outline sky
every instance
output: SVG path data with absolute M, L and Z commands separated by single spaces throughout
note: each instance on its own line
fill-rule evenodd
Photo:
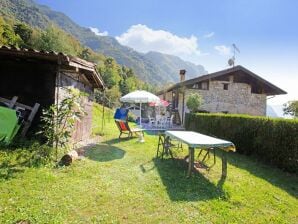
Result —
M 188 0 L 181 1 L 167 0 L 70 0 L 64 1 L 42 0 L 35 0 L 39 3 L 46 5 L 57 11 L 63 12 L 81 26 L 88 27 L 98 35 L 107 35 L 115 37 L 121 44 L 131 47 L 140 52 L 157 51 L 175 55 L 194 63 L 203 65 L 209 73 L 228 68 L 227 60 L 233 56 L 232 44 L 235 43 L 241 52 L 236 54 L 236 63 L 243 66 L 277 86 L 286 91 L 287 95 L 276 96 L 268 100 L 269 105 L 280 105 L 288 101 L 298 99 L 298 1 L 294 0 Z

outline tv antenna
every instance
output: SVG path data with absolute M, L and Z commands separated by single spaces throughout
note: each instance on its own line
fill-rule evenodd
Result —
M 240 53 L 240 51 L 237 46 L 233 43 L 232 45 L 233 51 L 233 57 L 228 60 L 228 62 L 229 66 L 230 66 L 234 67 L 236 58 L 235 59 L 236 54 L 237 53 L 235 52 Z

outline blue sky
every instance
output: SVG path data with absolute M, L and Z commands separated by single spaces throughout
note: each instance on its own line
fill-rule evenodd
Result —
M 108 35 L 116 37 L 120 43 L 132 47 L 137 50 L 143 52 L 154 50 L 176 55 L 198 64 L 202 64 L 210 72 L 227 68 L 227 61 L 231 56 L 231 44 L 235 43 L 240 49 L 241 53 L 236 56 L 236 64 L 240 64 L 288 92 L 287 96 L 278 96 L 268 101 L 269 104 L 281 104 L 289 100 L 298 99 L 298 1 L 283 0 L 216 0 L 187 0 L 183 1 L 155 0 L 117 0 L 102 1 L 98 0 L 69 0 L 65 1 L 37 0 L 38 3 L 48 5 L 53 9 L 64 13 L 80 25 L 86 27 L 98 28 L 98 35 Z

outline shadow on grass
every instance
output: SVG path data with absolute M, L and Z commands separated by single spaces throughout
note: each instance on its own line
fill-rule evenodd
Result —
M 85 152 L 85 157 L 89 158 L 88 159 L 100 162 L 104 162 L 121 159 L 124 157 L 125 153 L 125 151 L 117 147 L 110 145 L 101 144 L 97 144 L 92 147 Z
M 104 141 L 102 143 L 109 145 L 113 145 L 121 142 L 124 142 L 134 139 L 134 138 L 135 137 L 131 138 L 125 137 L 127 138 L 120 138 L 122 139 L 116 138 Z
M 140 165 L 139 166 L 140 169 L 142 173 L 146 173 L 151 171 L 151 170 L 155 169 L 155 165 L 154 164 L 152 165 L 153 160 L 150 160 Z M 149 165 L 150 167 L 148 168 L 147 166 Z
M 162 160 L 155 158 L 153 161 L 158 172 L 170 198 L 173 201 L 204 201 L 217 198 L 227 199 L 228 195 L 224 192 L 220 186 L 216 186 L 203 176 L 203 175 L 196 171 L 192 174 L 194 175 L 190 178 L 186 178 L 187 167 L 185 162 L 181 159 L 177 159 L 171 160 L 172 159 Z
M 265 164 L 262 162 L 257 160 L 256 158 L 243 155 L 236 153 L 232 153 L 234 154 L 229 154 L 228 159 L 228 163 L 234 166 L 245 170 L 249 172 L 253 175 L 257 177 L 261 178 L 273 185 L 284 190 L 291 195 L 297 198 L 298 196 L 298 175 L 288 173 L 281 170 Z
M 22 173 L 24 172 L 24 168 L 22 167 L 16 166 L 18 165 L 13 165 L 5 161 L 0 164 L 0 179 L 8 180 L 15 177 L 17 173 Z

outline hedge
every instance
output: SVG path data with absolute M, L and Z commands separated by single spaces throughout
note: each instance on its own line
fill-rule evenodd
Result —
M 233 142 L 236 146 L 237 152 L 248 155 L 253 155 L 265 162 L 266 162 L 287 171 L 297 173 L 298 169 L 298 119 L 281 119 L 262 117 L 243 115 L 210 114 L 204 114 L 198 113 L 196 114 L 186 114 L 185 123 L 185 128 L 188 130 L 193 130 L 204 134 L 216 136 Z

